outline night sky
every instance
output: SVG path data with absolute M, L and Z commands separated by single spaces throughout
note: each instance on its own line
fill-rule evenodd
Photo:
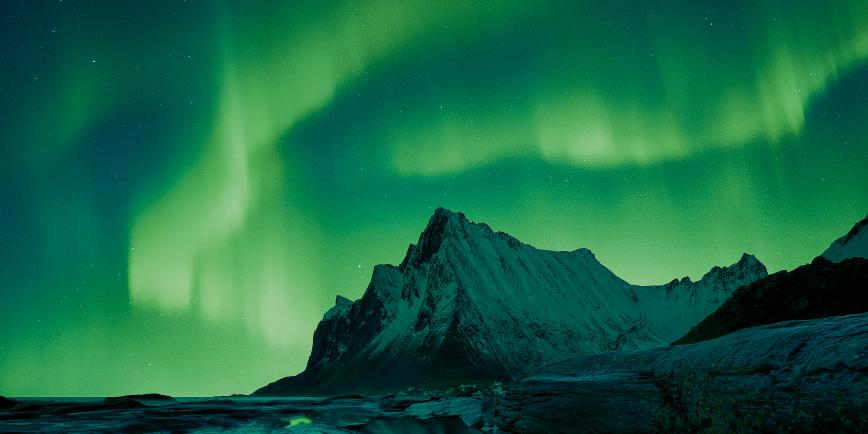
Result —
M 355 299 L 363 293 L 375 263 L 398 263 L 437 206 L 449 207 L 542 249 L 590 248 L 602 263 L 631 283 L 661 283 L 686 275 L 697 279 L 712 266 L 734 263 L 744 251 L 753 253 L 774 272 L 808 262 L 868 212 L 868 4 L 863 0 L 530 2 L 348 1 L 236 2 L 222 1 L 3 1 L 0 17 L 0 395 L 81 396 L 157 391 L 177 395 L 244 394 L 274 379 L 301 371 L 308 357 L 313 329 L 337 293 Z

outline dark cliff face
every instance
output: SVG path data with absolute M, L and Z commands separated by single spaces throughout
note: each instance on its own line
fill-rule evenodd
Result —
M 740 329 L 788 320 L 800 320 L 868 312 L 868 260 L 861 258 L 850 258 L 836 264 L 818 256 L 811 264 L 802 266 L 790 272 L 778 272 L 737 290 L 731 298 L 683 337 L 675 341 L 674 344 L 686 344 L 716 338 Z
M 436 287 L 451 278 L 449 269 L 441 262 L 432 260 L 432 256 L 438 252 L 445 240 L 459 231 L 462 224 L 467 223 L 465 216 L 438 207 L 416 244 L 410 245 L 404 259 L 398 267 L 390 265 L 376 265 L 371 280 L 361 299 L 346 306 L 334 306 L 318 325 L 314 333 L 312 349 L 305 371 L 295 376 L 283 378 L 256 391 L 260 395 L 281 395 L 289 392 L 317 394 L 332 391 L 362 390 L 371 391 L 381 387 L 391 388 L 395 383 L 420 381 L 417 372 L 420 361 L 407 354 L 403 366 L 395 366 L 394 360 L 385 360 L 371 353 L 369 347 L 374 339 L 395 317 L 399 304 L 421 304 L 415 323 L 415 331 L 426 328 L 437 308 L 439 294 L 432 292 L 421 293 L 416 278 L 425 278 L 430 286 Z M 418 352 L 435 351 L 446 337 L 430 336 Z M 413 272 L 420 267 L 425 269 L 425 273 Z
M 362 298 L 355 302 L 344 302 L 341 296 L 335 306 L 318 325 L 314 332 L 312 349 L 305 371 L 296 376 L 283 378 L 260 389 L 256 393 L 263 395 L 279 395 L 290 389 L 303 393 L 317 394 L 319 388 L 326 389 L 356 368 L 351 366 L 388 322 L 394 319 L 394 312 L 390 309 L 396 302 L 395 288 L 400 286 L 401 276 L 397 268 L 390 265 L 378 265 L 375 269 L 371 281 Z
M 446 238 L 450 236 L 453 232 L 460 231 L 461 225 L 466 219 L 462 213 L 452 213 L 442 208 L 438 208 L 429 221 L 427 226 L 420 236 L 418 243 L 409 250 L 407 256 L 402 262 L 400 269 L 406 269 L 408 265 L 417 265 L 429 261 L 434 254 L 438 251 Z
M 394 317 L 387 307 L 395 301 L 392 287 L 400 281 L 400 275 L 395 267 L 387 265 L 378 265 L 375 270 L 373 278 L 362 298 L 356 303 L 351 303 L 330 317 L 324 318 L 315 330 L 312 351 L 307 364 L 307 370 L 324 363 L 340 363 L 347 360 L 347 355 L 356 354 L 380 332 L 384 324 Z

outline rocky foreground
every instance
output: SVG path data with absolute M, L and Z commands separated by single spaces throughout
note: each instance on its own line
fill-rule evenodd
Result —
M 867 432 L 868 423 L 868 313 L 814 320 L 785 322 L 742 330 L 714 340 L 637 352 L 614 352 L 576 358 L 544 368 L 534 375 L 508 386 L 496 406 L 496 423 L 503 432 L 577 433 L 581 432 Z
M 122 402 L 113 402 L 96 399 L 44 399 L 0 400 L 0 433 L 91 433 L 100 432 L 123 433 L 336 433 L 479 433 L 485 401 L 479 397 L 445 396 L 352 396 L 327 398 L 300 398 L 262 399 L 241 397 L 223 398 L 150 399 L 146 397 L 125 397 Z

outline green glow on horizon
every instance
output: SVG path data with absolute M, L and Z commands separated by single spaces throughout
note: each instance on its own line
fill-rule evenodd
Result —
M 338 294 L 360 297 L 376 263 L 398 263 L 437 205 L 455 209 L 541 248 L 568 250 L 587 246 L 618 275 L 633 283 L 661 283 L 686 274 L 697 279 L 712 266 L 735 262 L 743 251 L 753 253 L 773 271 L 806 263 L 865 214 L 868 195 L 868 89 L 868 1 L 658 2 L 540 2 L 312 1 L 245 3 L 227 1 L 168 3 L 14 5 L 0 20 L 0 103 L 6 109 L 0 123 L 0 312 L 0 395 L 99 395 L 157 391 L 181 396 L 244 392 L 304 368 L 316 323 Z

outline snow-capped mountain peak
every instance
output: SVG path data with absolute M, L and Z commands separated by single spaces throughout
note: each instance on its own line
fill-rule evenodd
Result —
M 377 265 L 363 297 L 349 305 L 340 300 L 319 324 L 314 335 L 314 346 L 305 372 L 262 388 L 258 394 L 319 393 L 400 389 L 410 385 L 434 385 L 466 381 L 506 380 L 526 373 L 538 366 L 577 355 L 622 349 L 641 349 L 664 345 L 681 336 L 725 300 L 736 287 L 766 275 L 765 269 L 753 256 L 745 255 L 733 266 L 714 268 L 698 282 L 682 279 L 675 287 L 630 285 L 601 264 L 590 250 L 550 251 L 537 249 L 503 232 L 495 232 L 487 224 L 470 222 L 464 214 L 438 208 L 399 266 Z
M 714 283 L 715 289 L 723 289 L 734 290 L 743 285 L 746 280 L 754 280 L 756 275 L 763 275 L 767 274 L 767 268 L 754 256 L 744 252 L 739 261 L 731 265 L 723 267 L 715 266 L 696 283 Z

